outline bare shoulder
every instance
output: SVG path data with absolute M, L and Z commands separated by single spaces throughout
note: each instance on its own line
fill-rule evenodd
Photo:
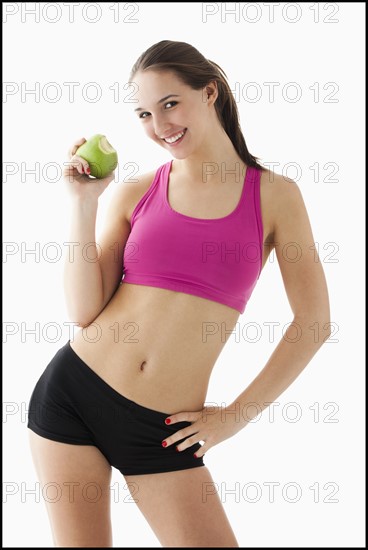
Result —
M 268 233 L 265 232 L 265 236 L 273 237 L 280 223 L 282 224 L 288 217 L 293 216 L 302 208 L 305 208 L 304 203 L 300 189 L 295 181 L 271 170 L 265 169 L 261 174 L 261 178 L 260 187 L 262 210 L 265 221 L 264 225 L 268 228 Z
M 323 342 L 328 335 L 330 327 L 328 290 L 322 264 L 318 256 L 309 216 L 301 190 L 295 181 L 282 175 L 267 171 L 263 176 L 263 189 L 273 226 L 273 242 L 287 296 L 294 315 L 300 319 L 307 319 L 310 327 L 312 320 L 321 320 L 324 333 Z
M 125 181 L 118 186 L 113 199 L 120 212 L 122 212 L 125 221 L 126 221 L 130 224 L 132 214 L 136 205 L 137 205 L 139 201 L 147 191 L 152 183 L 156 174 L 157 168 L 146 173 L 134 175 L 134 180 L 130 181 Z

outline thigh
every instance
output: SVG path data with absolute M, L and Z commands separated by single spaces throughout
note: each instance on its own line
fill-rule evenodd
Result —
M 162 546 L 195 547 L 238 547 L 238 544 L 216 490 L 216 486 L 207 467 L 201 467 L 155 474 L 135 475 L 126 475 L 125 478 L 135 502 L 159 540 Z
M 47 439 L 29 430 L 30 446 L 34 464 L 41 487 L 41 491 L 46 505 L 52 531 L 55 546 L 74 547 L 112 547 L 112 541 L 110 511 L 110 493 L 111 467 L 104 456 L 95 446 L 67 444 Z

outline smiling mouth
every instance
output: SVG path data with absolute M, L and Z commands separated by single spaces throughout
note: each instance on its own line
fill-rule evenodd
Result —
M 187 130 L 186 127 L 183 131 L 179 132 L 171 137 L 169 138 L 163 138 L 163 139 L 166 143 L 171 144 L 175 143 L 181 139 L 185 134 Z

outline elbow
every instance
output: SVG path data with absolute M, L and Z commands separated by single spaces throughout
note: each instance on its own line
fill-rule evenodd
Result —
M 318 327 L 319 329 L 319 336 L 320 344 L 323 345 L 330 337 L 332 333 L 331 322 L 329 317 L 327 318 L 325 317 L 320 320 Z
M 332 323 L 330 318 L 328 315 L 328 319 L 323 321 L 323 325 L 325 328 L 324 327 L 326 338 L 327 339 L 331 336 L 332 332 Z
M 90 322 L 82 320 L 83 321 L 72 321 L 78 326 L 76 327 L 84 328 L 89 327 L 87 326 L 91 323 Z
M 98 315 L 90 316 L 78 314 L 77 312 L 70 312 L 69 310 L 69 317 L 71 321 L 81 328 L 85 328 L 89 326 L 94 320 L 97 316 Z
M 315 342 L 321 345 L 328 340 L 332 333 L 332 324 L 329 311 L 317 310 L 309 311 L 304 311 L 301 313 L 296 313 L 294 316 L 294 321 L 299 325 L 304 328 L 312 335 Z
M 84 328 L 88 327 L 91 323 L 93 321 L 80 320 L 76 320 L 79 318 L 76 316 L 69 315 L 69 318 L 73 324 L 74 324 L 79 328 Z
M 83 307 L 79 304 L 73 303 L 75 304 L 67 303 L 67 311 L 69 319 L 79 327 L 84 328 L 88 327 L 98 316 L 104 308 L 103 304 L 100 304 L 99 307 L 91 308 Z
M 73 321 L 78 327 L 83 329 L 88 327 L 88 326 L 92 324 L 95 318 L 92 318 L 94 319 L 79 321 Z
M 82 328 L 83 329 L 87 327 L 92 323 L 90 322 L 81 322 L 77 321 L 76 323 L 78 327 Z

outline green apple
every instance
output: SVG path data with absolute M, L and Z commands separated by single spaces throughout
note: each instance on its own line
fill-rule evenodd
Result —
M 88 162 L 90 169 L 90 175 L 96 178 L 101 179 L 110 174 L 116 167 L 118 162 L 118 158 L 116 150 L 111 145 L 108 141 L 105 135 L 97 134 L 87 140 L 84 144 L 80 146 L 76 152 L 76 154 L 84 159 Z

